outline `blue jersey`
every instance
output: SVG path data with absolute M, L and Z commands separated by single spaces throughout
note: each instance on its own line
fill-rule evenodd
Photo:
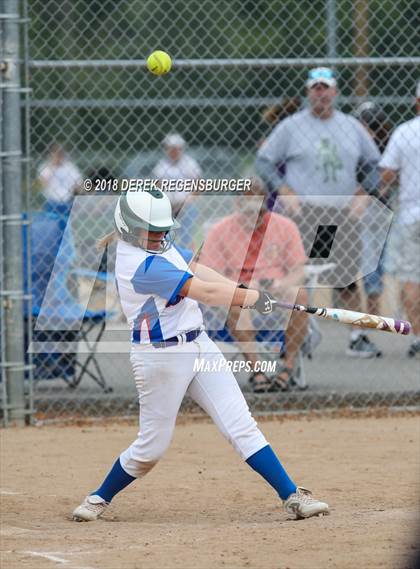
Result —
M 117 247 L 116 264 L 116 281 L 123 311 L 132 330 L 132 342 L 144 344 L 163 341 L 184 332 L 203 327 L 203 320 L 201 311 L 197 301 L 178 295 L 184 283 L 194 276 L 188 265 L 194 253 L 190 251 L 172 245 L 166 253 L 156 254 L 149 253 L 120 240 Z

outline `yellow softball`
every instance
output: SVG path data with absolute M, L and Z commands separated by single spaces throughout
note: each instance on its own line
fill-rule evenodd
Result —
M 167 73 L 171 70 L 172 62 L 171 58 L 165 51 L 157 50 L 151 53 L 147 59 L 147 66 L 150 72 L 156 75 L 162 75 Z

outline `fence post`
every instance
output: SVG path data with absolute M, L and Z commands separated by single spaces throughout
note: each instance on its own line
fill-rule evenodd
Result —
M 3 207 L 1 215 L 3 238 L 3 279 L 1 291 L 1 301 L 3 305 L 3 336 L 5 345 L 3 349 L 4 359 L 1 364 L 5 370 L 7 401 L 2 403 L 7 406 L 9 420 L 19 425 L 24 425 L 25 414 L 24 372 L 25 368 L 24 348 L 23 279 L 21 170 L 22 156 L 21 144 L 20 91 L 20 39 L 19 29 L 20 25 L 19 0 L 2 0 L 0 14 L 2 26 L 2 55 L 1 60 L 3 116 L 2 125 L 2 199 Z
M 363 58 L 367 57 L 369 53 L 369 6 L 367 0 L 356 0 L 354 4 L 355 36 L 355 43 L 354 54 L 356 57 Z M 365 66 L 357 66 L 355 74 L 355 84 L 354 86 L 356 97 L 366 97 L 369 91 L 368 78 L 368 68 Z

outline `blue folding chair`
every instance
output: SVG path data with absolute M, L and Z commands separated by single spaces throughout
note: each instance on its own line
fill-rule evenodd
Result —
M 26 309 L 26 317 L 32 319 L 33 327 L 32 340 L 36 346 L 43 345 L 49 349 L 41 353 L 37 351 L 33 354 L 34 374 L 35 379 L 63 378 L 71 389 L 77 387 L 85 375 L 91 377 L 106 393 L 113 390 L 108 387 L 96 357 L 96 343 L 100 341 L 105 329 L 107 311 L 103 310 L 94 311 L 85 309 L 79 303 L 76 295 L 77 289 L 72 268 L 75 260 L 75 249 L 71 233 L 66 227 L 67 217 L 44 211 L 33 213 L 29 231 L 32 304 L 31 315 Z M 85 361 L 79 361 L 77 353 L 69 350 L 64 353 L 57 348 L 57 344 L 84 341 L 89 351 Z M 96 326 L 98 330 L 92 341 L 91 336 Z M 28 253 L 25 247 L 25 258 Z M 29 282 L 25 274 L 26 283 Z

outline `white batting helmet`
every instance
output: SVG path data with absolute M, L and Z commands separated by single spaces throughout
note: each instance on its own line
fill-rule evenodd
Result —
M 139 240 L 139 230 L 144 229 L 150 232 L 165 232 L 166 234 L 161 243 L 161 247 L 158 250 L 148 251 L 154 253 L 161 253 L 168 250 L 172 244 L 173 240 L 169 234 L 171 230 L 177 229 L 180 225 L 173 217 L 171 204 L 167 195 L 159 189 L 154 189 L 150 190 L 137 190 L 124 192 L 120 197 L 117 203 L 114 215 L 114 221 L 117 230 L 123 240 L 147 250 L 147 240 Z

